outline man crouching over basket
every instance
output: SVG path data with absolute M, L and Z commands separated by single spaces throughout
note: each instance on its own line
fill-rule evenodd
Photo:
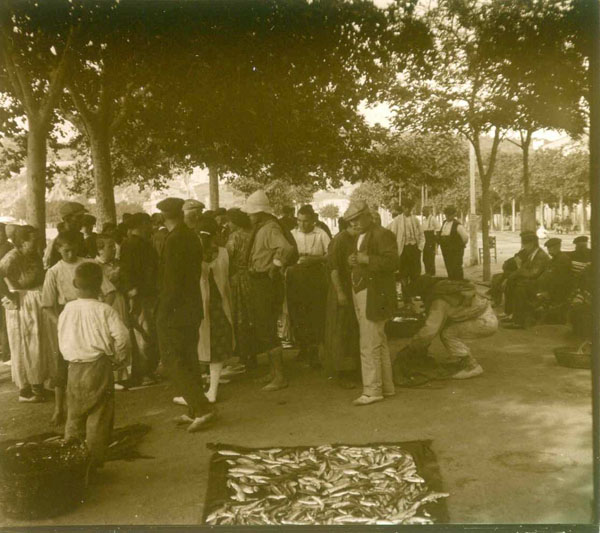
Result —
M 464 341 L 494 335 L 498 328 L 498 321 L 488 299 L 478 294 L 473 284 L 466 281 L 450 280 L 421 275 L 410 287 L 411 295 L 420 295 L 425 305 L 427 317 L 424 326 L 414 335 L 405 351 L 412 352 L 428 347 L 438 334 L 443 344 L 450 354 L 452 362 L 456 362 L 457 370 L 451 377 L 455 379 L 465 379 L 480 376 L 484 372 L 481 366 L 472 355 L 470 349 Z

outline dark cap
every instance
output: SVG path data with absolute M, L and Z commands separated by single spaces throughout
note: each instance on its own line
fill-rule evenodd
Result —
M 85 214 L 83 217 L 83 224 L 87 226 L 90 225 L 95 225 L 96 223 L 96 217 L 93 217 L 95 216 L 89 214 Z
M 159 202 L 156 207 L 163 213 L 168 214 L 175 215 L 182 212 L 184 201 L 183 199 L 170 197 Z
M 135 229 L 145 224 L 151 224 L 151 217 L 147 213 L 141 212 L 132 214 L 127 221 L 127 227 L 130 229 Z
M 226 209 L 221 207 L 221 208 L 216 209 L 215 214 L 215 216 L 224 216 L 227 214 L 227 210 Z
M 560 246 L 562 242 L 560 238 L 550 238 L 552 239 L 548 239 L 545 244 L 545 247 L 558 246 L 556 245 Z
M 589 240 L 588 236 L 584 235 L 582 235 L 577 237 L 573 240 L 574 245 L 575 244 L 582 243 L 587 243 Z
M 538 238 L 535 232 L 531 231 L 524 231 L 520 233 L 520 237 L 522 242 L 530 242 L 538 240 Z
M 86 209 L 81 203 L 68 201 L 63 203 L 59 210 L 59 214 L 63 219 L 67 217 L 86 213 Z

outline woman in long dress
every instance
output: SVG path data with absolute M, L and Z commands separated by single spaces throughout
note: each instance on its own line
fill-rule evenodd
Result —
M 6 254 L 0 262 L 0 275 L 3 279 L 2 301 L 6 311 L 6 319 L 11 355 L 11 368 L 13 381 L 19 389 L 19 402 L 44 402 L 44 382 L 50 377 L 52 356 L 49 345 L 44 339 L 44 322 L 41 302 L 44 277 L 43 261 L 37 250 L 36 229 L 30 226 L 18 226 L 12 238 L 16 247 Z
M 256 367 L 256 355 L 252 345 L 253 340 L 252 319 L 249 306 L 250 290 L 247 265 L 248 251 L 252 234 L 251 224 L 248 216 L 236 208 L 227 210 L 227 218 L 230 231 L 226 247 L 229 257 L 229 263 L 233 326 L 236 343 L 235 353 L 246 368 Z
M 200 363 L 209 363 L 210 373 L 210 385 L 206 395 L 210 403 L 216 402 L 219 382 L 224 362 L 233 356 L 234 341 L 230 285 L 229 281 L 229 259 L 227 249 L 218 245 L 218 226 L 214 220 L 206 218 L 199 225 L 199 230 L 202 238 L 203 250 L 203 257 L 201 282 L 204 316 L 200 329 L 200 335 L 198 349 Z

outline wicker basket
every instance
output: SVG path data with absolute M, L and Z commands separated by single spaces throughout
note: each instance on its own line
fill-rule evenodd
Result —
M 554 349 L 554 354 L 558 364 L 561 366 L 572 368 L 587 369 L 591 369 L 591 353 L 583 349 L 590 343 L 585 342 L 576 350 L 572 347 L 561 347 Z
M 410 338 L 421 328 L 424 322 L 422 318 L 402 317 L 397 316 L 387 322 L 385 328 L 386 335 L 390 338 Z
M 4 515 L 13 519 L 26 520 L 49 518 L 62 514 L 81 502 L 84 494 L 88 455 L 84 445 L 78 444 L 67 444 L 62 441 L 47 442 L 32 440 L 27 440 L 17 444 L 10 442 L 2 443 L 0 450 L 0 507 Z

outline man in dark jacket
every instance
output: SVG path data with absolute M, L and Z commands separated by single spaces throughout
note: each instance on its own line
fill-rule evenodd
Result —
M 539 276 L 537 284 L 538 292 L 537 296 L 539 301 L 541 310 L 544 315 L 544 322 L 551 323 L 564 323 L 566 319 L 568 299 L 573 289 L 574 283 L 573 284 L 574 275 L 571 269 L 571 261 L 570 256 L 566 253 L 561 251 L 561 239 L 557 238 L 551 238 L 545 244 L 551 258 L 546 270 Z
M 141 379 L 143 385 L 148 385 L 155 381 L 154 373 L 158 364 L 158 352 L 154 314 L 157 296 L 158 256 L 151 242 L 152 224 L 150 216 L 145 213 L 134 213 L 128 221 L 128 230 L 129 236 L 122 241 L 120 255 L 120 279 L 122 289 L 128 300 L 132 325 L 136 342 L 133 354 L 133 379 L 137 381 Z
M 6 328 L 5 311 L 4 307 L 0 307 L 0 343 L 1 357 L 2 361 L 7 361 L 11 359 L 8 337 L 8 333 Z M 13 249 L 13 246 L 7 237 L 5 224 L 0 223 L 0 259 L 2 259 L 7 253 Z
M 456 218 L 456 210 L 453 206 L 449 206 L 444 209 L 445 219 L 440 230 L 438 240 L 446 268 L 449 279 L 456 280 L 460 280 L 464 279 L 463 265 L 464 253 L 465 247 L 468 241 L 468 234 L 464 227 Z
M 522 250 L 519 254 L 518 268 L 508 276 L 505 288 L 505 313 L 508 317 L 502 321 L 503 327 L 510 329 L 523 329 L 532 324 L 535 299 L 537 291 L 537 280 L 546 269 L 550 260 L 549 256 L 539 247 L 539 239 L 533 231 L 526 231 L 521 233 Z
M 363 394 L 354 401 L 354 405 L 366 405 L 383 400 L 385 396 L 391 396 L 395 394 L 389 350 L 384 329 L 385 322 L 393 316 L 397 303 L 395 273 L 399 266 L 399 260 L 395 235 L 390 231 L 374 224 L 367 204 L 363 200 L 351 203 L 344 216 L 356 234 L 354 252 L 348 259 L 351 270 L 352 296 L 358 322 L 360 335 L 361 366 L 363 383 Z
M 177 198 L 167 198 L 156 205 L 164 216 L 164 221 L 169 234 L 165 242 L 159 264 L 157 312 L 156 316 L 159 347 L 162 360 L 177 390 L 184 399 L 189 409 L 189 416 L 183 416 L 180 422 L 189 422 L 188 431 L 195 432 L 205 427 L 215 416 L 214 411 L 203 393 L 197 351 L 199 336 L 199 327 L 203 317 L 202 298 L 200 290 L 200 281 L 202 258 L 202 249 L 200 241 L 193 231 L 184 224 L 182 208 L 184 201 Z

